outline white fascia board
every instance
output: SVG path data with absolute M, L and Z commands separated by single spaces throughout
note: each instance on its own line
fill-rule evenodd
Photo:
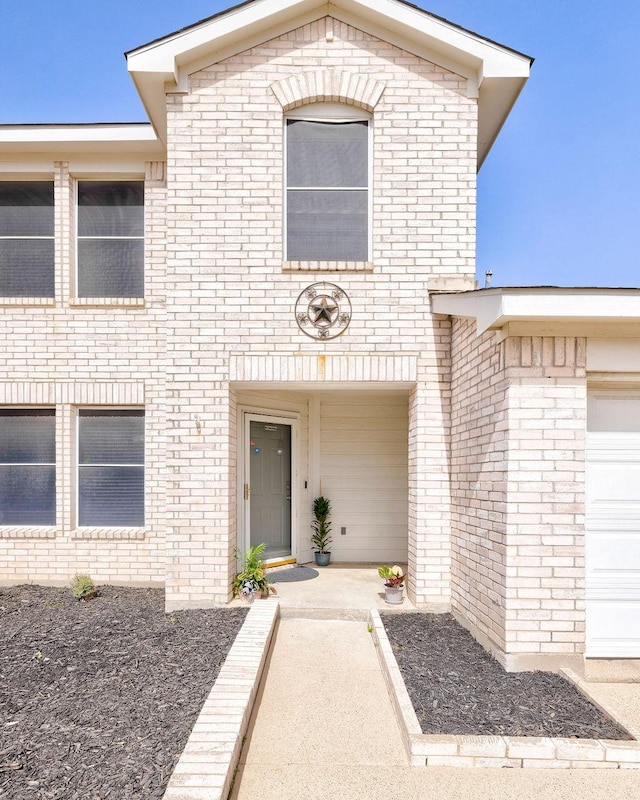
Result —
M 299 15 L 312 8 L 329 6 L 323 1 L 313 0 L 253 0 L 255 1 L 238 7 L 195 26 L 134 50 L 127 55 L 128 68 L 130 72 L 158 72 L 166 74 L 177 74 L 177 66 L 201 59 L 207 52 L 215 53 L 228 37 L 251 35 L 257 27 L 273 27 L 281 17 L 283 22 Z
M 147 154 L 151 158 L 156 158 L 162 155 L 163 149 L 151 125 L 145 123 L 141 125 L 129 124 L 110 123 L 93 125 L 0 125 L 0 154 L 31 153 L 62 153 Z
M 432 311 L 436 313 L 476 320 L 478 335 L 490 329 L 499 329 L 511 322 L 542 322 L 570 320 L 576 322 L 609 322 L 613 323 L 640 322 L 640 289 L 535 289 L 500 289 L 452 294 L 432 295 Z
M 480 116 L 483 133 L 479 164 L 483 161 L 529 75 L 532 59 L 397 0 L 335 0 L 331 2 L 313 0 L 254 0 L 195 26 L 139 48 L 127 54 L 128 68 L 159 137 L 164 141 L 166 128 L 166 92 L 175 87 L 180 91 L 186 89 L 186 75 L 320 17 L 329 15 L 362 29 L 466 78 L 469 82 L 470 96 L 477 96 L 485 81 L 491 82 L 491 91 L 480 95 Z
M 458 63 L 464 67 L 478 71 L 479 83 L 485 77 L 528 77 L 531 63 L 531 59 L 454 25 L 409 5 L 391 0 L 369 0 L 365 3 L 360 0 L 338 0 L 336 6 L 357 11 L 362 18 L 377 17 L 390 32 L 402 32 L 412 38 L 419 38 L 428 50 L 446 57 L 450 63 Z
M 209 52 L 214 52 L 225 45 L 225 39 L 252 35 L 257 28 L 273 28 L 282 22 L 289 29 L 296 18 L 313 11 L 316 18 L 325 15 L 339 16 L 341 10 L 354 13 L 360 18 L 380 22 L 386 30 L 423 40 L 424 46 L 434 53 L 442 53 L 448 60 L 478 71 L 480 81 L 485 77 L 528 77 L 531 62 L 529 58 L 396 0 L 336 0 L 332 3 L 315 0 L 256 0 L 250 3 L 229 11 L 201 24 L 135 50 L 128 54 L 128 68 L 130 72 L 159 72 L 165 75 L 177 73 L 177 66 L 199 60 Z

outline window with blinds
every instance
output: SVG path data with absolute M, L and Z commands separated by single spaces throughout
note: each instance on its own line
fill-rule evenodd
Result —
M 80 410 L 79 415 L 78 452 L 78 524 L 82 527 L 142 527 L 144 523 L 144 412 L 140 410 Z
M 363 120 L 353 121 L 315 121 L 299 119 L 286 119 L 286 145 L 287 261 L 369 261 L 369 193 L 368 122 Z
M 82 298 L 99 297 L 117 297 L 138 298 L 144 296 L 144 185 L 142 181 L 79 181 L 78 187 L 77 232 L 77 295 Z
M 56 522 L 56 502 L 55 413 L 53 409 L 0 409 L 0 525 L 23 526 L 54 526 Z
M 54 213 L 54 189 L 52 181 L 0 181 L 0 297 L 54 297 L 55 290 Z

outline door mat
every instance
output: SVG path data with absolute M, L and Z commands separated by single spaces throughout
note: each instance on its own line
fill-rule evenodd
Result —
M 311 580 L 317 577 L 319 573 L 315 569 L 304 566 L 296 566 L 267 573 L 269 583 L 296 582 Z

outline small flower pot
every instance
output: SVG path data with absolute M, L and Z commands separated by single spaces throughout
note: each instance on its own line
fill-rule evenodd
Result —
M 404 587 L 395 587 L 385 586 L 385 602 L 389 604 L 401 604 L 403 601 L 403 595 Z
M 324 553 L 319 552 L 315 552 L 315 561 L 316 565 L 321 566 L 327 566 L 330 561 L 331 553 L 328 552 Z

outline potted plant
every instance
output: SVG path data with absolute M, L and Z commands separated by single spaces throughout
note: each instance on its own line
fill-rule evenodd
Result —
M 315 561 L 318 566 L 327 566 L 330 560 L 331 554 L 328 548 L 332 540 L 330 533 L 331 525 L 329 518 L 331 511 L 331 503 L 326 497 L 320 496 L 313 501 L 313 511 L 314 519 L 312 522 L 313 533 L 311 538 L 313 544 L 316 549 L 315 556 Z
M 385 582 L 385 601 L 390 604 L 401 604 L 403 601 L 403 593 L 405 576 L 401 567 L 397 565 L 390 566 L 388 565 L 378 566 L 378 574 Z
M 233 582 L 233 593 L 249 603 L 253 602 L 256 594 L 260 593 L 262 597 L 268 597 L 270 593 L 276 594 L 276 589 L 270 585 L 266 576 L 266 571 L 262 557 L 266 546 L 265 542 L 254 546 L 250 546 L 244 554 L 244 569 L 237 574 Z

